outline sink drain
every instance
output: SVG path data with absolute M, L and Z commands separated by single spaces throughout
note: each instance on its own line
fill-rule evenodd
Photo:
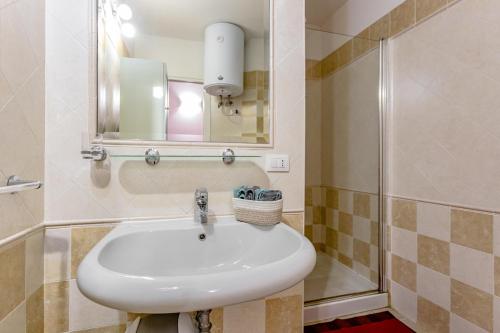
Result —
M 204 233 L 200 233 L 202 234 L 199 234 L 198 238 L 200 239 L 198 240 L 204 241 L 206 239 L 206 235 Z

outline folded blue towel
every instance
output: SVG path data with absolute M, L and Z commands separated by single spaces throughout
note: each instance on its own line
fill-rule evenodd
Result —
M 282 199 L 282 192 L 278 190 L 277 190 L 258 189 L 257 192 L 256 196 L 256 200 L 261 201 L 276 201 Z
M 258 186 L 249 187 L 247 186 L 240 186 L 240 187 L 233 190 L 233 196 L 236 198 L 248 200 L 256 200 L 256 191 L 260 189 Z
M 267 201 L 276 201 L 282 199 L 282 192 L 278 190 L 274 190 L 262 189 L 257 186 L 246 186 L 244 185 L 237 188 L 233 189 L 233 197 L 236 198 L 248 200 Z

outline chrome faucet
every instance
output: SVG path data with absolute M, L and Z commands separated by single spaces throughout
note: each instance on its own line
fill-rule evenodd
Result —
M 195 192 L 195 221 L 199 222 L 203 224 L 207 223 L 208 219 L 208 192 L 206 188 L 198 188 Z

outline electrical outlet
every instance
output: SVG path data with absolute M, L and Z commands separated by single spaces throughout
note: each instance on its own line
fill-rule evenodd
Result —
M 266 155 L 266 171 L 269 172 L 289 172 L 289 156 L 287 155 Z

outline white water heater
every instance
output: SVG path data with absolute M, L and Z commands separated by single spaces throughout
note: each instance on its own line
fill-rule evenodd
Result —
M 227 97 L 229 96 L 233 97 L 242 94 L 243 90 L 244 56 L 244 46 L 245 38 L 244 31 L 237 25 L 230 23 L 216 23 L 206 27 L 205 31 L 204 60 L 204 89 L 209 95 Z

